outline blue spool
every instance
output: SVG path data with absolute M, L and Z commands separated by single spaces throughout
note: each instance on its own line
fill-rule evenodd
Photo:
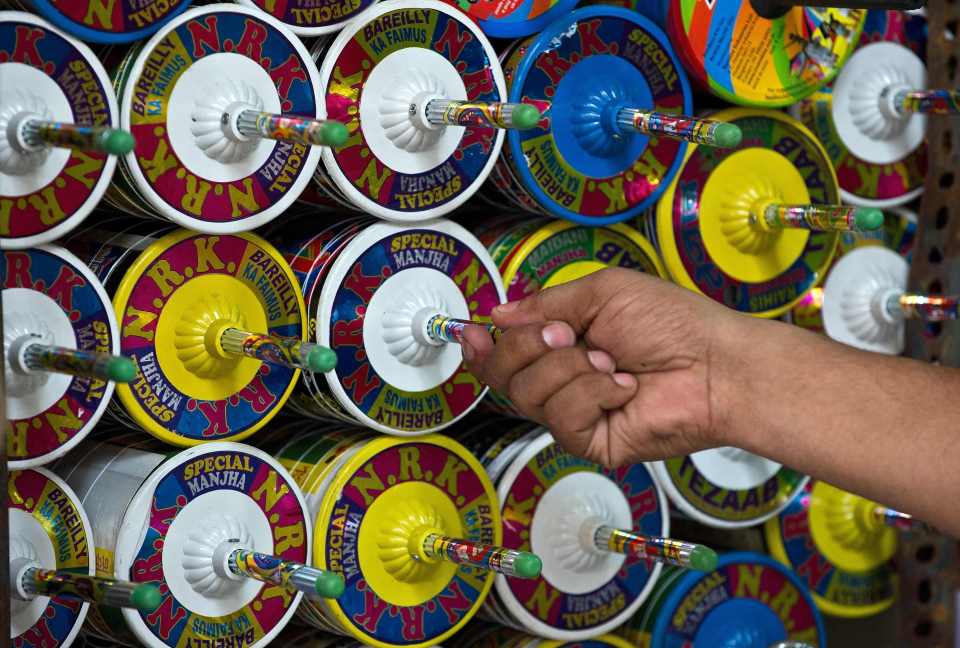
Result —
M 170 8 L 163 18 L 137 29 L 134 22 L 128 21 L 126 15 L 121 15 L 125 27 L 129 25 L 132 29 L 120 31 L 96 29 L 65 14 L 56 5 L 58 0 L 29 0 L 29 4 L 42 16 L 61 29 L 83 40 L 98 43 L 112 44 L 125 43 L 145 38 L 151 35 L 189 6 L 191 0 L 169 0 Z M 71 2 L 86 9 L 83 13 L 92 19 L 104 20 L 93 7 L 102 5 L 96 0 L 88 0 L 84 2 L 77 0 L 60 0 L 60 2 Z M 118 2 L 122 9 L 127 4 Z M 111 6 L 107 2 L 105 8 Z
M 669 0 L 631 0 L 628 4 L 633 10 L 650 19 L 660 26 L 665 28 L 669 7 Z
M 687 143 L 663 138 L 656 140 L 620 128 L 614 119 L 618 108 L 627 107 L 691 115 L 692 95 L 688 79 L 664 32 L 650 20 L 629 9 L 592 5 L 572 12 L 523 45 L 505 64 L 510 84 L 509 101 L 528 101 L 542 108 L 550 122 L 530 130 L 508 132 L 509 152 L 520 182 L 542 208 L 552 215 L 586 225 L 605 225 L 634 218 L 656 202 L 679 169 Z
M 554 0 L 553 6 L 545 12 L 533 18 L 526 18 L 535 4 L 535 0 L 523 0 L 522 4 L 512 10 L 510 14 L 502 17 L 477 20 L 478 25 L 487 36 L 495 38 L 518 38 L 535 34 L 573 10 L 579 0 Z M 463 5 L 473 6 L 477 0 L 455 3 L 460 8 L 470 14 L 470 9 L 465 9 Z
M 650 648 L 680 648 L 686 646 L 705 648 L 720 646 L 727 648 L 767 648 L 778 641 L 795 640 L 826 648 L 826 635 L 822 618 L 805 586 L 793 572 L 767 556 L 750 552 L 741 552 L 722 555 L 716 571 L 705 573 L 692 571 L 683 576 L 668 593 L 654 625 L 650 644 Z M 682 606 L 690 612 L 685 617 L 675 618 Z

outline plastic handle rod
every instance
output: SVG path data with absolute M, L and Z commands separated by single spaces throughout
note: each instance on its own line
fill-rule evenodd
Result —
M 345 125 L 338 121 L 316 119 L 293 115 L 281 115 L 248 109 L 244 109 L 237 115 L 236 128 L 244 137 L 255 137 L 299 143 L 310 146 L 315 145 L 333 147 L 341 146 L 347 141 L 349 134 Z M 231 119 L 231 113 L 224 113 L 223 120 Z
M 435 533 L 427 533 L 424 538 L 422 544 L 423 553 L 429 558 L 477 567 L 512 577 L 530 579 L 539 577 L 542 569 L 542 560 L 533 553 L 480 544 L 465 540 L 451 538 Z
M 905 114 L 918 113 L 936 115 L 960 115 L 960 90 L 940 89 L 932 90 L 907 90 L 897 92 L 893 100 L 893 104 L 898 113 Z
M 936 533 L 935 529 L 926 523 L 916 519 L 912 516 L 898 511 L 881 506 L 876 506 L 872 512 L 875 519 L 886 526 L 909 532 Z
M 534 105 L 519 103 L 480 102 L 459 101 L 444 99 L 432 99 L 426 105 L 425 114 L 428 121 L 435 125 L 456 125 L 460 126 L 523 130 L 533 128 L 541 119 L 541 112 Z M 416 114 L 417 107 L 414 103 L 411 107 L 411 113 Z
M 707 146 L 723 148 L 734 148 L 742 142 L 742 131 L 736 125 L 724 122 L 629 108 L 621 108 L 617 113 L 617 123 L 621 128 L 649 135 L 662 136 Z
M 883 213 L 879 209 L 853 207 L 842 205 L 791 205 L 773 204 L 765 207 L 760 215 L 751 214 L 751 222 L 758 223 L 767 229 L 805 229 L 815 231 L 871 231 L 879 229 L 883 224 Z
M 960 319 L 960 296 L 929 296 L 913 294 L 897 294 L 891 296 L 887 305 L 888 312 L 895 316 L 899 315 L 904 318 L 932 322 L 939 322 Z
M 771 20 L 781 17 L 794 7 L 810 6 L 836 8 L 856 9 L 907 10 L 919 9 L 925 6 L 927 0 L 751 0 L 751 4 L 759 16 Z
M 23 592 L 32 597 L 39 596 L 69 596 L 112 607 L 133 608 L 146 612 L 153 612 L 161 602 L 160 590 L 153 584 L 137 584 L 125 581 L 118 581 L 89 575 L 75 574 L 63 571 L 47 570 L 32 566 L 25 569 L 21 578 L 21 585 Z
M 491 323 L 453 318 L 438 314 L 425 319 L 424 336 L 431 342 L 437 345 L 451 343 L 458 344 L 462 342 L 464 329 L 468 326 L 477 326 L 485 329 L 496 339 L 502 331 Z
M 713 571 L 717 566 L 718 557 L 715 551 L 703 545 L 680 541 L 668 538 L 647 536 L 605 526 L 599 526 L 593 534 L 595 548 L 598 550 L 633 556 L 643 559 L 648 559 L 684 568 L 702 571 Z
M 319 344 L 303 341 L 298 338 L 284 337 L 249 332 L 234 328 L 226 328 L 220 337 L 220 345 L 225 352 L 236 355 L 240 355 L 259 360 L 272 365 L 318 373 L 330 371 L 336 366 L 337 356 L 332 350 Z
M 125 383 L 134 379 L 136 375 L 135 365 L 130 358 L 103 353 L 85 351 L 27 341 L 21 348 L 22 365 L 31 371 L 45 371 Z M 13 367 L 21 364 L 14 358 Z
M 29 118 L 21 122 L 19 136 L 24 148 L 35 150 L 45 147 L 66 148 L 81 151 L 103 153 L 114 155 L 123 155 L 133 150 L 136 141 L 129 131 L 102 126 L 85 126 L 62 122 L 44 120 L 36 118 Z
M 231 551 L 227 558 L 228 569 L 236 576 L 252 578 L 263 582 L 277 584 L 289 590 L 301 592 L 308 598 L 315 600 L 330 598 L 337 598 L 342 595 L 345 587 L 343 578 L 338 574 L 274 556 L 255 552 L 242 548 L 236 548 Z

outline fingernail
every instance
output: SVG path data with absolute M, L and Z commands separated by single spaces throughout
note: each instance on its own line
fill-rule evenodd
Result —
M 472 361 L 475 355 L 475 351 L 471 345 L 465 340 L 461 340 L 461 347 L 464 359 L 468 362 Z
M 509 302 L 495 307 L 495 311 L 502 314 L 504 313 L 508 313 L 515 310 L 518 306 L 520 302 Z
M 574 345 L 576 341 L 573 332 L 568 326 L 557 323 L 549 324 L 542 329 L 542 336 L 544 341 L 550 348 L 557 349 L 570 347 Z
M 598 371 L 605 373 L 612 373 L 616 367 L 613 359 L 610 355 L 603 351 L 593 350 L 588 352 L 588 358 L 592 366 Z
M 636 378 L 632 374 L 626 373 L 615 373 L 612 377 L 613 379 L 619 386 L 627 388 L 635 386 L 636 382 Z

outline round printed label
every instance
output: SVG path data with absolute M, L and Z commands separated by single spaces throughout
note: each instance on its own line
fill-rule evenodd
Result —
M 109 314 L 111 306 L 98 291 L 88 276 L 89 271 L 62 256 L 51 253 L 48 249 L 36 248 L 22 251 L 3 251 L 3 289 L 21 288 L 34 291 L 52 300 L 61 308 L 72 330 L 77 350 L 113 354 L 116 343 L 116 333 Z M 112 392 L 111 384 L 98 378 L 73 376 L 60 396 L 49 407 L 29 418 L 11 420 L 7 432 L 7 457 L 14 462 L 38 459 L 63 447 L 77 442 L 99 418 Z M 5 307 L 8 327 L 20 315 L 26 316 L 30 313 L 16 313 L 13 304 L 7 303 Z
M 73 0 L 31 0 L 31 5 L 54 23 L 86 40 L 101 42 L 124 42 L 147 36 L 188 6 L 191 0 L 90 0 L 84 3 Z
M 0 20 L 0 82 L 10 75 L 4 94 L 4 102 L 26 102 L 20 107 L 26 111 L 32 110 L 30 77 L 35 75 L 48 84 L 54 84 L 70 113 L 70 122 L 84 126 L 112 126 L 116 118 L 110 109 L 112 90 L 102 84 L 103 72 L 101 66 L 93 64 L 71 41 L 41 24 L 16 20 Z M 29 189 L 28 193 L 22 193 L 21 184 L 0 177 L 0 237 L 14 241 L 42 234 L 75 217 L 83 217 L 92 208 L 102 191 L 101 184 L 108 182 L 113 166 L 106 153 L 69 149 L 64 164 L 58 173 L 42 186 Z M 18 74 L 14 75 L 14 66 L 21 66 Z M 87 3 L 72 3 L 76 8 Z
M 301 338 L 304 330 L 304 307 L 298 284 L 280 255 L 263 240 L 250 234 L 214 236 L 179 230 L 159 239 L 139 257 L 126 275 L 113 301 L 121 328 L 121 352 L 135 360 L 138 373 L 132 382 L 116 387 L 123 405 L 144 429 L 170 443 L 189 446 L 200 442 L 244 438 L 266 424 L 279 410 L 294 387 L 299 371 L 246 358 L 223 358 L 209 352 L 205 338 L 208 327 L 226 318 L 257 333 Z
M 243 0 L 272 15 L 290 27 L 296 32 L 311 35 L 332 31 L 373 4 L 376 0 L 281 0 Z
M 281 113 L 315 118 L 317 102 L 311 77 L 312 64 L 297 40 L 249 10 L 238 9 L 211 11 L 194 10 L 140 53 L 134 65 L 136 70 L 124 84 L 123 118 L 136 139 L 136 148 L 124 159 L 133 172 L 136 186 L 166 214 L 174 211 L 183 222 L 189 220 L 232 225 L 239 231 L 262 223 L 263 215 L 285 197 L 303 173 L 313 174 L 306 162 L 312 148 L 303 144 L 277 141 L 263 163 L 246 176 L 232 180 L 218 180 L 211 176 L 213 167 L 206 171 L 195 164 L 189 167 L 175 152 L 170 130 L 184 127 L 171 121 L 172 99 L 183 76 L 206 57 L 222 55 L 245 57 L 267 74 L 277 92 Z M 226 57 L 222 64 L 228 69 L 237 62 Z

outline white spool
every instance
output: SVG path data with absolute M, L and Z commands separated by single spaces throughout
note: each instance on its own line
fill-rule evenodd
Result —
M 82 460 L 58 463 L 58 471 L 77 489 L 94 522 L 93 531 L 101 563 L 113 562 L 110 576 L 138 582 L 157 582 L 162 596 L 160 608 L 148 615 L 132 609 L 121 610 L 127 627 L 143 645 L 155 648 L 173 648 L 185 640 L 186 632 L 194 642 L 239 637 L 252 648 L 266 645 L 283 628 L 295 612 L 302 594 L 281 594 L 276 586 L 251 579 L 236 580 L 224 571 L 218 547 L 228 540 L 239 539 L 248 549 L 310 564 L 311 528 L 303 496 L 286 470 L 266 453 L 241 443 L 215 442 L 167 456 L 153 450 L 160 448 L 147 442 L 136 448 L 103 443 L 85 446 Z M 176 627 L 189 614 L 194 621 L 190 626 Z M 220 618 L 230 615 L 235 620 L 223 628 Z
M 895 252 L 876 246 L 854 249 L 843 256 L 833 267 L 824 286 L 822 313 L 825 331 L 832 339 L 860 349 L 897 356 L 904 351 L 904 319 L 887 309 L 888 300 L 903 294 L 906 288 L 909 269 L 908 262 Z

